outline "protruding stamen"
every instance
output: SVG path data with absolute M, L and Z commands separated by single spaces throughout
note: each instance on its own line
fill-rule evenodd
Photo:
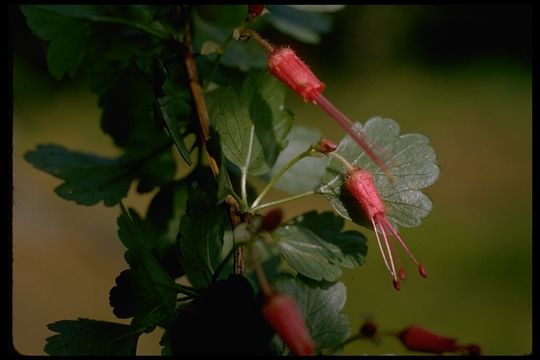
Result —
M 401 280 L 405 280 L 407 275 L 405 270 L 403 268 L 399 268 L 398 272 L 398 276 Z
M 397 279 L 393 279 L 393 285 L 395 289 L 395 290 L 399 291 L 400 289 L 400 284 L 398 280 Z
M 424 267 L 421 263 L 418 267 L 420 275 L 424 278 L 426 278 L 428 275 L 428 273 L 425 267 Z
M 384 226 L 382 226 L 380 222 L 378 223 L 381 225 L 381 229 L 386 246 L 389 255 L 392 272 L 393 277 L 397 280 L 397 275 L 394 264 L 392 252 L 385 230 Z M 377 220 L 384 219 L 384 216 L 377 216 Z
M 385 216 L 381 216 L 379 222 L 389 231 L 390 231 L 393 236 L 397 239 L 408 255 L 414 262 L 417 266 L 421 265 L 419 262 L 408 248 L 397 232 L 394 228 L 389 222 Z
M 385 264 L 389 272 L 394 276 L 391 269 L 390 268 L 388 262 L 386 258 L 385 252 L 383 249 L 379 236 L 376 224 L 373 218 L 372 217 L 371 221 L 373 225 L 373 229 L 375 233 L 378 245 L 383 258 Z

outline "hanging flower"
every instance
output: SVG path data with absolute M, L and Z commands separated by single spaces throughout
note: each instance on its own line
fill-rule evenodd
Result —
M 294 299 L 288 295 L 277 293 L 267 296 L 262 311 L 264 316 L 294 355 L 315 355 L 315 343 L 311 338 L 306 325 L 298 307 Z
M 392 240 L 399 244 L 418 267 L 420 275 L 425 278 L 428 274 L 424 266 L 416 259 L 387 218 L 387 210 L 375 184 L 372 174 L 366 170 L 354 167 L 349 164 L 345 185 L 348 190 L 359 203 L 368 219 L 371 221 L 384 262 L 393 279 L 393 285 L 396 290 L 400 290 L 400 280 L 404 280 L 406 276 L 405 270 L 399 266 L 399 258 L 393 247 Z M 382 235 L 382 241 L 380 237 L 379 231 Z

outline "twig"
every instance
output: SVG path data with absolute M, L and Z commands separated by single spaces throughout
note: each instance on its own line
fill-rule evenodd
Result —
M 184 44 L 187 50 L 184 59 L 188 77 L 190 89 L 196 109 L 200 127 L 203 148 L 207 155 L 210 167 L 215 177 L 219 174 L 219 169 L 217 162 L 213 156 L 208 150 L 208 143 L 211 137 L 210 135 L 209 118 L 208 111 L 200 83 L 199 82 L 197 67 L 193 55 L 191 39 L 191 30 L 188 23 L 184 38 Z

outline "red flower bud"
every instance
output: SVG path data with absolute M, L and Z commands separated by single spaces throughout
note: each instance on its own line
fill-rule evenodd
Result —
M 268 296 L 262 310 L 263 315 L 288 347 L 293 354 L 298 355 L 315 355 L 315 344 L 311 338 L 303 318 L 295 301 L 292 297 L 284 294 L 275 294 Z
M 325 137 L 322 137 L 319 141 L 319 142 L 315 144 L 314 149 L 316 151 L 323 154 L 327 154 L 336 150 L 337 146 L 336 144 L 329 139 Z
M 459 350 L 459 347 L 456 343 L 456 339 L 435 334 L 418 326 L 410 326 L 398 334 L 401 341 L 409 350 L 414 351 L 432 353 L 440 354 L 448 352 L 455 352 Z
M 261 226 L 259 230 L 262 231 L 271 231 L 278 227 L 280 224 L 283 218 L 283 214 L 282 210 L 278 208 L 279 209 L 274 209 L 265 214 L 263 218 Z
M 248 15 L 249 17 L 253 17 L 258 16 L 262 14 L 265 8 L 265 5 L 248 5 Z
M 277 48 L 268 56 L 268 66 L 271 73 L 277 78 L 288 86 L 302 97 L 307 102 L 313 102 L 322 92 L 327 86 L 319 80 L 308 67 L 295 53 L 292 49 L 284 47 L 281 48 Z

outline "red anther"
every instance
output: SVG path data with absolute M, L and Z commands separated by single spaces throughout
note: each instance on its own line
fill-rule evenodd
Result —
M 398 271 L 398 276 L 401 280 L 405 280 L 407 275 L 406 271 L 402 268 L 401 267 Z
M 281 209 L 278 208 L 276 209 L 271 210 L 264 215 L 263 218 L 261 226 L 259 230 L 262 231 L 272 231 L 280 225 L 283 218 L 283 213 Z
M 366 321 L 361 327 L 360 329 L 360 333 L 365 337 L 368 338 L 372 338 L 376 335 L 377 331 L 377 327 L 374 323 L 370 321 Z
M 268 66 L 271 73 L 277 78 L 297 93 L 307 102 L 312 102 L 325 89 L 326 85 L 319 80 L 308 67 L 295 53 L 291 48 L 283 47 L 274 49 L 274 51 L 268 55 Z
M 319 141 L 314 147 L 315 151 L 320 152 L 318 153 L 326 154 L 334 151 L 337 147 L 337 145 L 329 139 L 325 137 L 322 137 Z
M 295 300 L 291 297 L 284 294 L 275 293 L 267 298 L 262 310 L 264 316 L 290 350 L 295 355 L 315 355 L 315 342 L 310 338 L 309 332 Z
M 424 266 L 420 264 L 418 267 L 420 275 L 424 278 L 426 278 L 428 275 L 428 273 Z
M 258 16 L 262 14 L 265 8 L 265 5 L 248 5 L 248 14 L 251 18 L 252 17 Z
M 393 279 L 393 285 L 395 289 L 395 290 L 399 291 L 400 289 L 400 284 L 398 280 L 397 279 Z
M 408 350 L 439 354 L 458 351 L 460 347 L 456 343 L 456 339 L 435 334 L 418 326 L 410 326 L 398 334 L 398 337 Z

